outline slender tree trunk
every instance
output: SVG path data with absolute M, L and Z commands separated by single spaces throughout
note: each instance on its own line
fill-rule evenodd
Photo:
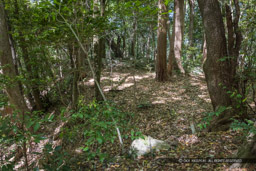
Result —
M 169 52 L 168 61 L 169 59 L 168 64 L 167 72 L 168 76 L 170 76 L 171 77 L 173 73 L 173 70 L 175 64 L 176 64 L 175 60 L 176 62 L 174 55 L 174 33 L 175 23 L 175 19 L 173 22 L 172 32 L 172 36 L 170 33 L 170 25 L 169 23 L 168 33 L 169 43 L 170 41 L 169 46 L 170 44 Z M 175 14 L 174 12 L 174 17 L 172 18 L 175 18 Z
M 103 38 L 99 38 L 99 35 L 95 35 L 94 38 L 94 51 L 95 67 L 96 81 L 100 84 L 101 75 L 102 65 L 102 59 L 104 58 L 105 54 L 105 41 Z M 95 0 L 94 1 L 94 12 L 96 13 L 100 10 L 100 12 L 101 17 L 105 16 L 104 15 L 105 7 L 105 0 L 99 0 L 101 1 Z M 95 84 L 95 97 L 97 101 L 103 101 L 103 98 L 98 87 L 96 86 L 96 82 Z M 94 17 L 98 17 L 99 16 L 94 14 Z M 97 7 L 99 5 L 100 5 L 100 9 Z M 119 48 L 120 50 L 120 45 Z
M 162 14 L 167 12 L 167 9 L 165 5 L 164 0 L 159 0 L 158 3 L 159 12 L 158 15 L 158 21 L 157 46 L 157 50 L 156 69 L 156 80 L 159 81 L 166 81 L 167 79 L 167 71 L 166 60 L 167 42 L 167 20 L 168 16 L 166 14 Z
M 184 0 L 174 0 L 174 18 L 172 35 L 170 43 L 169 61 L 168 64 L 168 75 L 171 76 L 172 74 L 172 70 L 178 70 L 183 76 L 185 73 L 185 71 L 182 65 L 181 59 L 182 55 L 182 46 L 184 30 Z
M 184 75 L 185 73 L 185 71 L 182 65 L 181 59 L 182 57 L 182 42 L 183 38 L 184 24 L 184 0 L 174 0 L 175 4 L 175 21 L 174 38 L 174 55 L 179 69 L 180 73 Z
M 6 85 L 5 89 L 9 99 L 10 103 L 14 105 L 21 113 L 27 112 L 29 111 L 27 107 L 23 96 L 20 89 L 18 82 L 15 77 L 17 76 L 16 73 L 15 67 L 11 50 L 10 39 L 8 34 L 8 30 L 6 20 L 4 6 L 3 1 L 0 1 L 0 52 L 0 62 L 2 67 L 3 74 L 8 78 L 10 82 Z
M 123 58 L 123 52 L 121 50 L 121 39 L 120 35 L 117 35 L 117 44 L 116 44 L 118 49 L 120 50 L 120 57 Z
M 131 46 L 131 50 L 130 55 L 135 58 L 136 57 L 135 54 L 136 41 L 137 33 L 136 35 L 137 29 L 137 23 L 136 12 L 134 12 L 134 16 L 133 27 L 133 33 L 131 34 L 132 36 Z
M 78 87 L 78 80 L 79 76 L 78 65 L 78 54 L 76 53 L 77 54 L 73 55 L 75 57 L 75 61 L 74 65 L 75 65 L 74 69 L 72 85 L 72 109 L 75 109 L 76 111 L 77 107 L 79 94 Z
M 219 116 L 214 118 L 209 127 L 209 131 L 213 131 L 224 130 L 228 129 L 231 122 L 231 117 L 233 117 L 235 113 L 240 113 L 236 107 L 237 103 L 234 99 L 231 99 L 230 94 L 226 93 L 229 91 L 233 92 L 237 87 L 237 83 L 235 80 L 236 73 L 234 71 L 237 65 L 237 60 L 235 56 L 231 58 L 228 54 L 228 50 L 226 42 L 225 31 L 220 6 L 218 0 L 198 0 L 199 7 L 203 18 L 203 22 L 205 30 L 207 46 L 207 58 L 204 64 L 204 70 L 207 83 L 208 89 L 213 107 L 214 111 L 218 111 L 220 109 L 224 107 L 231 107 L 231 109 L 227 109 L 220 114 Z M 239 45 L 241 40 L 238 37 L 236 45 Z M 239 49 L 235 49 L 239 54 Z
M 190 48 L 193 47 L 193 40 L 194 24 L 194 0 L 189 0 L 189 5 L 190 9 L 189 20 L 190 20 L 189 25 L 189 46 Z M 193 54 L 190 54 L 189 58 L 193 60 Z
M 146 57 L 149 61 L 150 59 L 150 36 L 147 37 L 146 48 Z
M 125 26 L 126 24 L 124 18 L 123 20 L 124 32 L 122 34 L 122 44 L 123 42 L 122 46 L 122 50 L 123 54 L 122 52 L 124 58 L 128 57 L 127 56 L 126 47 L 126 35 L 127 31 Z
M 155 32 L 153 28 L 153 26 L 151 26 L 151 30 L 152 44 L 152 60 L 156 61 L 156 53 L 157 55 L 156 50 L 157 52 L 155 41 L 156 43 L 155 36 Z M 156 67 L 155 68 L 156 70 Z
M 70 43 L 69 47 L 68 48 L 70 60 L 70 64 L 72 72 L 71 87 L 72 95 L 71 93 L 72 109 L 76 109 L 77 108 L 78 96 L 78 82 L 79 72 L 77 66 L 78 68 L 78 51 L 77 53 L 78 49 L 77 47 L 76 49 L 74 43 Z

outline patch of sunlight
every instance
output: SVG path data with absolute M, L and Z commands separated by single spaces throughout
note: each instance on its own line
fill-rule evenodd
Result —
M 101 77 L 101 80 L 110 80 L 110 77 Z
M 164 91 L 165 94 L 169 96 L 177 96 L 177 93 L 176 92 L 168 91 Z
M 191 85 L 194 86 L 201 86 L 201 84 L 200 83 L 196 83 L 192 82 Z
M 249 105 L 253 108 L 255 108 L 255 103 L 253 102 Z
M 173 95 L 173 92 L 164 91 L 164 93 L 170 96 Z
M 135 76 L 135 79 L 141 80 L 142 79 L 151 77 L 148 75 L 144 75 L 146 76 Z
M 135 75 L 135 80 L 138 81 L 146 78 L 150 78 L 152 76 L 148 75 L 145 75 L 141 76 Z M 134 81 L 134 77 L 132 76 L 130 76 L 126 79 L 129 81 Z
M 183 99 L 180 97 L 172 97 L 171 96 L 172 100 L 178 101 L 181 101 Z
M 121 80 L 121 77 L 119 76 L 115 76 L 117 77 L 112 78 L 112 82 L 113 81 L 117 82 Z
M 195 111 L 197 112 L 195 113 L 203 113 L 207 111 L 204 109 L 199 109 Z
M 84 153 L 82 152 L 84 151 L 80 148 L 76 148 L 78 149 L 75 149 L 75 153 L 80 154 Z
M 124 90 L 126 88 L 130 87 L 134 85 L 134 83 L 125 83 L 121 85 L 117 88 L 120 90 Z
M 104 86 L 103 89 L 104 92 L 107 92 L 111 90 L 112 89 L 111 86 Z
M 167 102 L 164 100 L 155 100 L 157 101 L 153 101 L 152 104 L 165 104 Z
M 208 103 L 212 102 L 211 101 L 208 97 L 207 95 L 199 95 L 197 96 Z
M 207 90 L 207 86 L 205 85 L 201 85 L 200 88 L 200 90 Z
M 62 127 L 64 126 L 66 122 L 61 122 L 61 123 L 54 131 L 54 136 L 58 135 L 60 132 Z
M 94 84 L 94 79 L 93 78 L 84 83 L 84 85 L 89 86 L 93 86 Z

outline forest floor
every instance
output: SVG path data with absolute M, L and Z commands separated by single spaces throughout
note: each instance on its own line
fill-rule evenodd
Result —
M 173 170 L 177 171 L 188 170 L 224 170 L 230 166 L 230 163 L 176 163 L 171 161 L 171 159 L 190 158 L 188 159 L 225 158 L 230 158 L 236 153 L 244 138 L 242 133 L 237 131 L 217 132 L 206 133 L 198 127 L 207 113 L 212 112 L 212 108 L 205 80 L 203 74 L 193 74 L 183 77 L 175 76 L 168 81 L 163 83 L 155 81 L 155 74 L 151 72 L 134 70 L 134 73 L 129 69 L 110 72 L 103 72 L 102 77 L 102 87 L 108 100 L 114 102 L 119 106 L 122 111 L 134 113 L 134 117 L 130 121 L 134 127 L 141 131 L 143 135 L 151 136 L 151 137 L 169 142 L 176 142 L 177 146 L 167 151 L 161 151 L 155 154 L 145 156 L 139 159 L 133 159 L 120 155 L 120 150 L 117 142 L 113 144 L 107 144 L 107 148 L 111 149 L 115 160 L 104 165 L 98 162 L 89 166 L 79 151 L 75 150 L 85 142 L 74 142 L 70 145 L 66 144 L 64 148 L 73 151 L 76 159 L 73 163 L 74 170 L 89 170 L 88 167 L 95 170 Z M 80 83 L 80 91 L 85 94 L 89 104 L 93 97 L 93 79 L 88 78 Z M 51 125 L 48 129 L 49 133 L 58 130 L 57 135 L 65 123 L 59 122 Z M 60 136 L 54 135 L 52 139 L 56 143 L 64 146 Z M 125 139 L 124 142 L 126 150 L 131 145 L 132 139 Z M 192 134 L 191 127 L 191 122 L 196 128 L 196 133 Z
M 191 74 L 190 76 L 182 77 L 175 76 L 169 81 L 162 83 L 155 81 L 155 73 L 143 71 L 134 71 L 132 74 L 130 70 L 119 70 L 112 73 L 104 72 L 102 79 L 102 87 L 108 99 L 115 102 L 117 106 L 121 106 L 123 110 L 134 113 L 135 115 L 131 122 L 137 128 L 145 135 L 161 140 L 164 140 L 169 142 L 174 141 L 178 143 L 177 147 L 168 151 L 163 151 L 155 155 L 149 155 L 138 160 L 122 158 L 108 167 L 109 170 L 115 169 L 120 170 L 138 169 L 149 170 L 223 170 L 231 165 L 227 163 L 173 163 L 167 159 L 178 158 L 199 158 L 203 159 L 210 158 L 231 158 L 237 151 L 242 142 L 242 134 L 234 131 L 208 133 L 199 129 L 198 124 L 200 124 L 206 113 L 212 112 L 212 108 L 205 80 L 203 74 Z M 191 126 L 191 122 L 196 128 L 196 133 L 192 135 Z M 127 148 L 129 148 L 131 142 L 125 142 Z M 92 80 L 85 82 L 85 85 L 91 84 Z M 90 94 L 91 90 L 87 89 L 86 94 Z

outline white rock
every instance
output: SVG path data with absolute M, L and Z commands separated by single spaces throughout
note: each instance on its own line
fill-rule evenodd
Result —
M 143 155 L 147 154 L 152 151 L 154 150 L 159 151 L 159 150 L 168 149 L 170 147 L 166 142 L 159 140 L 153 138 L 149 136 L 144 136 L 144 139 L 142 138 L 137 139 L 132 142 L 130 149 L 130 153 L 134 153 L 138 156 L 136 157 L 141 157 Z

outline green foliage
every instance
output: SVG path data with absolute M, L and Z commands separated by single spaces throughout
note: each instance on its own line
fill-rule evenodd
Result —
M 131 131 L 131 140 L 134 140 L 139 138 L 143 138 L 144 140 L 145 136 L 139 131 L 135 131 L 133 128 Z
M 11 156 L 7 156 L 3 162 L 4 166 L 0 169 L 2 170 L 7 169 L 11 167 L 13 163 L 9 163 L 9 159 L 16 154 L 11 152 L 7 150 L 9 145 L 14 143 L 18 146 L 22 147 L 23 148 L 24 143 L 31 142 L 39 143 L 41 140 L 45 140 L 46 139 L 38 130 L 40 129 L 41 125 L 47 123 L 52 122 L 54 115 L 47 114 L 44 118 L 40 118 L 41 112 L 33 112 L 33 114 L 22 114 L 18 111 L 14 111 L 14 113 L 5 116 L 1 115 L 0 118 L 0 142 L 2 150 L 3 150 L 7 153 L 11 153 Z
M 242 130 L 246 136 L 247 135 L 250 133 L 252 133 L 256 134 L 256 127 L 254 125 L 254 121 L 250 120 L 247 119 L 246 122 L 243 122 L 233 119 L 234 122 L 231 125 L 231 127 L 232 129 L 237 131 L 238 130 Z
M 155 67 L 155 64 L 153 60 L 144 58 L 140 58 L 142 59 L 138 59 L 133 62 L 135 66 L 136 69 L 142 69 L 152 72 L 150 71 L 154 71 Z
M 118 126 L 121 133 L 129 132 L 130 127 L 129 124 L 129 119 L 132 115 L 129 113 L 125 113 L 118 110 L 115 106 L 110 103 L 105 102 L 101 104 L 97 103 L 94 101 L 87 105 L 84 104 L 83 100 L 80 99 L 77 112 L 74 112 L 71 117 L 71 122 L 72 128 L 65 128 L 61 134 L 61 137 L 65 135 L 67 143 L 74 143 L 78 140 L 76 138 L 84 139 L 84 144 L 80 147 L 84 152 L 87 161 L 94 160 L 98 160 L 102 162 L 109 159 L 109 155 L 111 151 L 107 150 L 106 147 L 107 144 L 115 144 L 119 143 L 118 136 L 116 129 L 116 126 Z M 133 138 L 139 133 L 131 132 Z M 127 138 L 130 136 L 127 134 L 123 134 L 123 138 Z
M 182 62 L 184 69 L 187 72 L 185 73 L 190 73 L 197 67 L 201 67 L 202 63 L 202 56 L 197 53 L 201 51 L 196 47 L 188 47 L 188 49 L 186 49 L 186 53 L 182 56 Z
M 48 171 L 56 170 L 57 171 L 69 171 L 71 168 L 69 166 L 70 163 L 68 162 L 70 158 L 70 154 L 65 151 L 63 151 L 61 146 L 56 146 L 54 149 L 51 143 L 50 145 L 49 143 L 44 146 L 43 157 L 41 160 L 43 168 L 44 169 Z M 34 168 L 34 170 L 38 170 L 40 168 Z
M 214 119 L 212 118 L 216 116 L 217 117 L 224 112 L 224 111 L 229 110 L 232 108 L 230 107 L 221 106 L 217 108 L 215 112 L 206 113 L 206 116 L 203 118 L 202 123 L 201 123 L 197 125 L 200 129 L 204 129 L 208 127 L 206 126 L 209 126 L 211 121 Z
M 4 164 L 1 168 L 0 166 L 1 171 L 13 171 L 14 169 L 14 164 L 13 163 L 11 164 Z

